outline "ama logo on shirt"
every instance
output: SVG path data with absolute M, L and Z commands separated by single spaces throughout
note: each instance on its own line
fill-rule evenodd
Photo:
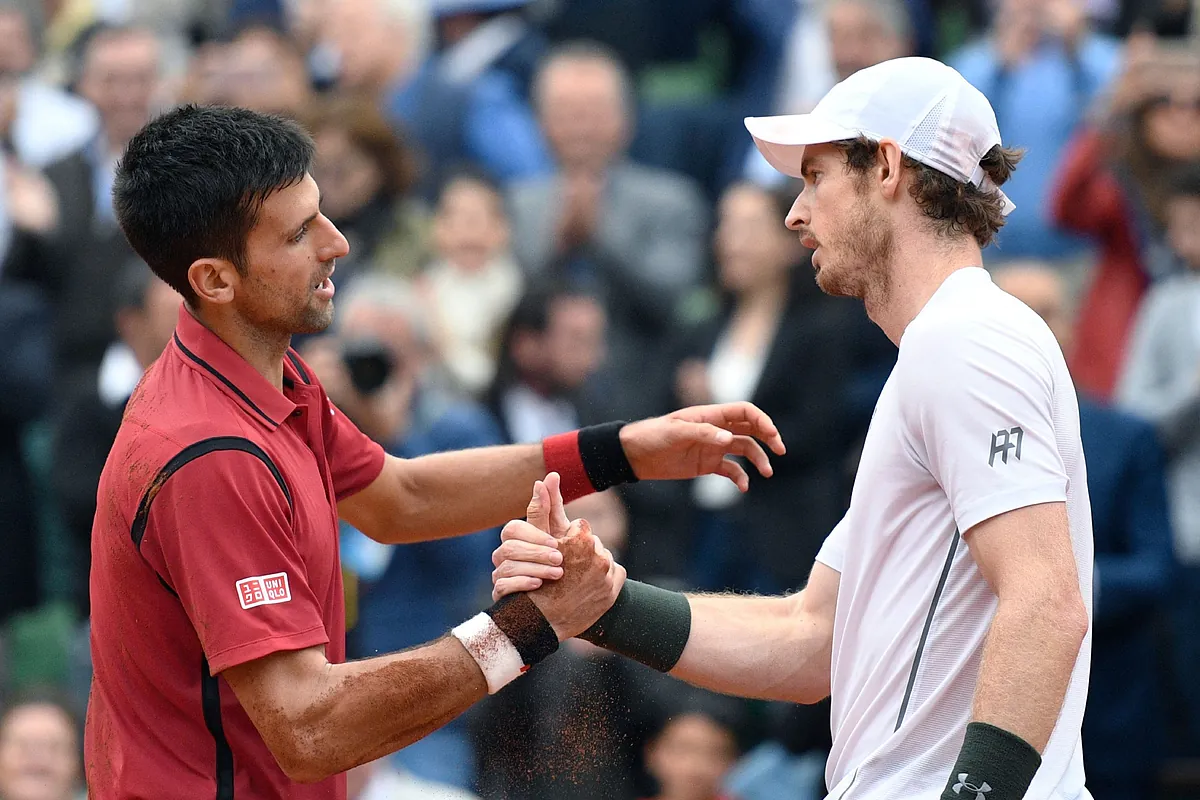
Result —
M 242 609 L 248 609 L 263 605 L 276 604 L 291 601 L 290 589 L 286 571 L 267 575 L 249 577 L 237 581 L 236 587 Z

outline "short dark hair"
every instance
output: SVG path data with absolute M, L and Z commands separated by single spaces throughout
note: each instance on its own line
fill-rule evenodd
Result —
M 135 251 L 159 277 L 192 304 L 197 300 L 186 275 L 192 262 L 207 257 L 228 259 L 244 274 L 246 242 L 264 202 L 272 193 L 299 183 L 311 169 L 315 147 L 311 138 L 296 122 L 239 108 L 183 105 L 151 121 L 130 142 L 117 168 L 113 192 L 114 207 L 118 223 Z
M 905 155 L 902 162 L 915 174 L 908 191 L 939 233 L 946 236 L 971 234 L 982 248 L 989 245 L 1005 222 L 1002 200 L 997 192 L 990 192 L 960 180 Z M 845 157 L 847 170 L 862 177 L 875 165 L 879 147 L 878 141 L 862 136 L 855 138 L 834 143 Z M 995 145 L 981 158 L 980 165 L 998 187 L 1008 180 L 1023 156 L 1023 150 Z

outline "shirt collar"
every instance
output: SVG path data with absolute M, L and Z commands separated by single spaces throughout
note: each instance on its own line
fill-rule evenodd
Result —
M 276 429 L 298 406 L 274 386 L 223 340 L 202 324 L 181 304 L 173 343 L 183 359 L 237 400 L 247 414 L 272 430 Z M 284 378 L 296 381 L 299 375 L 290 359 L 284 358 Z

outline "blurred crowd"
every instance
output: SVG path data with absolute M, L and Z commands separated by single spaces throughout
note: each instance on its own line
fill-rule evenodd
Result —
M 684 484 L 637 484 L 577 501 L 568 511 L 586 517 L 633 577 L 680 589 L 781 593 L 802 587 L 820 544 L 846 508 L 861 440 L 897 352 L 854 300 L 826 297 L 815 287 L 806 251 L 781 224 L 799 186 L 769 169 L 742 128 L 743 116 L 808 111 L 837 80 L 886 58 L 927 54 L 955 66 L 992 101 L 1005 142 L 1028 150 L 1006 191 L 1018 206 L 984 260 L 997 282 L 1038 311 L 1059 337 L 1079 391 L 1097 548 L 1093 673 L 1083 740 L 1090 786 L 1097 800 L 1200 796 L 1200 445 L 1200 4 L 1189 0 L 0 0 L 0 724 L 0 800 L 68 800 L 84 792 L 78 735 L 87 695 L 88 552 L 98 477 L 131 390 L 171 338 L 181 301 L 137 260 L 115 223 L 109 192 L 123 146 L 151 116 L 178 103 L 225 103 L 290 116 L 313 132 L 323 208 L 353 248 L 338 264 L 335 329 L 296 342 L 337 405 L 392 454 L 406 456 L 540 438 L 594 422 L 644 417 L 699 403 L 752 400 L 775 419 L 789 448 L 769 480 L 753 478 L 746 496 L 718 477 Z M 822 798 L 828 709 L 739 701 L 692 690 L 575 640 L 520 681 L 412 747 L 351 774 L 351 798 L 762 800 Z M 341 531 L 352 658 L 401 649 L 438 637 L 487 603 L 495 531 L 407 547 L 382 547 L 347 526 Z

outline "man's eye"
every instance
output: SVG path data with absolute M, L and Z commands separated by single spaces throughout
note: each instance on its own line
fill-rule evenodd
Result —
M 302 241 L 306 235 L 308 231 L 308 225 L 304 225 L 293 239 L 294 242 L 298 243 Z

